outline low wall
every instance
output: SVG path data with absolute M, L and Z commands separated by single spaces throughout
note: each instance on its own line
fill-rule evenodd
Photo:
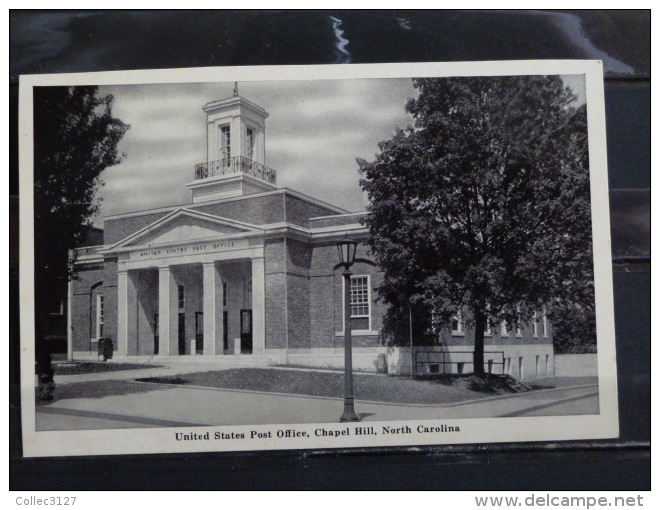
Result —
M 314 348 L 310 349 L 290 350 L 287 353 L 285 349 L 266 349 L 266 355 L 269 365 L 297 365 L 306 367 L 323 368 L 344 368 L 345 361 L 343 348 Z M 364 348 L 354 347 L 352 351 L 353 370 L 372 372 L 378 372 L 378 355 L 385 355 L 387 347 L 370 347 Z
M 569 354 L 555 355 L 555 372 L 557 376 L 566 376 L 570 377 L 587 376 L 597 376 L 598 372 L 597 353 L 590 353 L 588 354 Z
M 410 347 L 392 347 L 387 349 L 387 356 L 388 374 L 410 376 L 413 357 L 417 362 L 415 368 L 415 375 L 428 374 L 451 374 L 474 373 L 473 354 L 468 348 L 460 346 L 450 346 L 444 347 L 435 346 L 431 347 L 413 347 L 413 354 L 411 358 Z M 487 348 L 484 354 L 484 370 L 489 373 L 498 374 L 506 373 L 520 380 L 524 380 L 554 375 L 554 358 L 551 344 L 511 344 L 494 348 Z

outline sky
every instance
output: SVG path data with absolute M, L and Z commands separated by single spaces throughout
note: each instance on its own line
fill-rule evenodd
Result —
M 270 115 L 266 121 L 266 165 L 277 170 L 277 186 L 287 187 L 354 212 L 364 210 L 367 203 L 365 194 L 361 192 L 356 158 L 373 159 L 378 150 L 377 143 L 390 138 L 397 127 L 404 127 L 412 123 L 412 117 L 404 111 L 405 102 L 417 94 L 409 79 L 352 79 L 340 80 L 239 82 L 239 95 L 263 107 Z M 193 180 L 194 165 L 206 161 L 206 124 L 202 105 L 233 95 L 234 82 L 217 83 L 160 84 L 100 86 L 100 93 L 115 96 L 113 115 L 131 126 L 118 147 L 127 156 L 120 164 L 106 169 L 100 176 L 105 183 L 101 191 L 102 205 L 94 225 L 101 226 L 105 216 L 160 207 L 191 203 L 191 193 L 185 185 Z M 579 104 L 584 102 L 584 81 L 582 75 L 563 77 L 566 84 L 576 92 Z

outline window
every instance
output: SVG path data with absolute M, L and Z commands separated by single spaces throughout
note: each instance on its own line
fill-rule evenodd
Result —
M 542 325 L 543 333 L 543 337 L 546 338 L 548 337 L 548 328 L 547 319 L 546 308 L 544 305 L 543 310 Z
M 463 333 L 463 328 L 462 315 L 461 311 L 458 311 L 454 317 L 452 319 L 452 334 L 455 335 L 462 335 Z
M 178 308 L 180 309 L 184 309 L 185 307 L 185 289 L 183 285 L 179 285 L 178 288 Z
M 538 315 L 536 311 L 535 310 L 533 317 L 533 335 L 534 337 L 538 337 Z
M 246 137 L 245 156 L 252 161 L 254 152 L 254 143 L 255 139 L 254 134 L 254 130 L 251 128 L 247 128 Z
M 369 280 L 369 276 L 351 276 L 350 301 L 350 308 L 351 318 L 361 318 L 370 316 L 370 301 Z
M 371 306 L 371 279 L 370 275 L 353 275 L 350 280 L 350 289 L 346 290 L 346 281 L 342 276 L 341 281 L 341 301 L 338 303 L 339 307 L 339 313 L 337 325 L 341 328 L 334 333 L 339 336 L 344 334 L 345 315 L 344 300 L 348 291 L 348 297 L 351 323 L 352 333 L 358 335 L 377 334 L 372 331 Z
M 231 158 L 231 147 L 230 149 L 231 142 L 230 125 L 225 125 L 220 127 L 220 155 L 222 160 L 227 160 Z
M 517 317 L 515 327 L 516 325 L 516 336 L 518 337 L 522 337 L 522 326 L 521 322 L 519 318 L 518 319 Z
M 508 331 L 508 326 L 506 321 L 503 321 L 501 324 L 501 336 L 503 337 L 507 337 L 509 336 Z
M 223 307 L 227 307 L 228 297 L 228 287 L 227 282 L 222 282 L 222 295 Z
M 492 336 L 492 330 L 490 320 L 490 306 L 488 303 L 485 308 L 486 314 L 485 337 L 486 336 Z
M 96 306 L 96 338 L 103 338 L 104 313 L 104 295 L 97 295 Z

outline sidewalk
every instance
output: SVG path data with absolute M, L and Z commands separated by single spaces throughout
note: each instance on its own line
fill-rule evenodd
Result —
M 211 425 L 284 424 L 291 423 L 336 423 L 342 412 L 342 398 L 281 394 L 252 391 L 142 383 L 131 381 L 140 377 L 182 374 L 198 371 L 217 369 L 217 366 L 205 366 L 197 362 L 160 368 L 56 377 L 57 383 L 63 385 L 91 381 L 111 381 L 112 391 L 95 398 L 67 398 L 37 408 L 37 430 L 64 430 Z M 598 413 L 598 387 L 594 384 L 550 390 L 542 390 L 502 397 L 492 397 L 448 405 L 394 404 L 356 400 L 356 410 L 363 421 L 377 421 L 454 418 L 474 418 Z

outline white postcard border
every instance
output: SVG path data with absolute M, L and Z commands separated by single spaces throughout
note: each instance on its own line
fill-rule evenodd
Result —
M 20 290 L 21 372 L 21 389 L 23 452 L 26 457 L 262 450 L 369 447 L 573 440 L 617 438 L 619 434 L 611 256 L 603 78 L 602 62 L 572 60 L 540 61 L 494 61 L 476 62 L 234 67 L 150 70 L 20 76 L 19 96 Z M 197 82 L 319 80 L 464 76 L 545 75 L 552 74 L 585 74 L 588 115 L 594 262 L 598 348 L 599 415 L 421 420 L 343 424 L 258 425 L 104 430 L 35 431 L 34 329 L 33 224 L 33 196 L 32 87 L 48 85 L 92 85 Z M 368 425 L 400 427 L 406 424 L 415 430 L 411 434 L 398 435 L 314 437 L 315 429 L 342 430 Z M 246 433 L 271 431 L 271 439 L 213 439 L 216 433 Z M 176 441 L 175 432 L 209 434 L 209 440 Z M 460 432 L 418 432 L 416 427 L 438 427 L 460 427 Z M 309 437 L 277 437 L 277 431 L 290 430 L 307 433 Z

